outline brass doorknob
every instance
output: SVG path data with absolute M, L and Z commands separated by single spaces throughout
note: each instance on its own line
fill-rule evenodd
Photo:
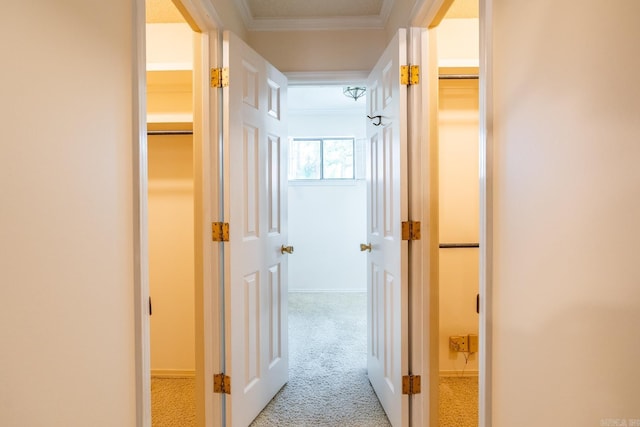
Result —
M 294 250 L 294 247 L 292 246 L 288 246 L 282 245 L 281 248 L 281 254 L 286 254 L 284 253 L 292 254 Z
M 360 244 L 360 250 L 362 251 L 366 251 L 371 252 L 372 250 L 372 244 L 370 243 L 368 244 Z

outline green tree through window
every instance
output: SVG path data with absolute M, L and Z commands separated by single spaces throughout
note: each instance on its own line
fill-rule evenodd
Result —
M 342 179 L 355 179 L 354 164 L 354 138 L 294 138 L 290 141 L 289 180 L 319 180 Z

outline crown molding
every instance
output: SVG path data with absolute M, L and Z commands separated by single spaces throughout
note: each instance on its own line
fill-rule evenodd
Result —
M 390 15 L 394 0 L 383 0 L 380 15 L 370 16 L 336 17 L 314 18 L 254 18 L 248 5 L 247 0 L 234 0 L 241 17 L 248 31 L 293 31 L 316 30 L 347 30 L 370 29 L 384 29 Z
M 369 71 L 322 71 L 318 72 L 286 72 L 284 73 L 287 78 L 290 85 L 364 85 L 368 77 Z

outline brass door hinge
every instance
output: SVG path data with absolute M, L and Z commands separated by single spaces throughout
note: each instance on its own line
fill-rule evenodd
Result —
M 229 224 L 221 222 L 212 222 L 212 240 L 215 242 L 225 242 L 229 241 Z
M 229 68 L 211 68 L 211 88 L 221 88 L 229 86 Z
M 421 394 L 421 377 L 418 375 L 408 375 L 402 377 L 402 393 L 408 395 Z
M 225 375 L 226 374 L 214 374 L 214 393 L 231 394 L 230 377 Z
M 415 85 L 419 84 L 420 80 L 420 70 L 419 66 L 415 65 L 405 65 L 401 67 L 400 71 L 401 85 Z
M 403 221 L 402 224 L 402 240 L 421 240 L 421 223 L 418 221 Z

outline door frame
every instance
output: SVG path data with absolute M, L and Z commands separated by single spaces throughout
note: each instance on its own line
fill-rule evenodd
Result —
M 222 66 L 222 22 L 212 4 L 205 0 L 173 0 L 174 5 L 179 9 L 194 32 L 193 93 L 194 200 L 195 309 L 196 426 L 222 426 L 225 408 L 224 394 L 214 393 L 213 381 L 214 375 L 224 371 L 225 356 L 224 337 L 224 284 L 222 276 L 222 260 L 224 248 L 209 238 L 212 222 L 223 220 L 222 185 L 221 165 L 222 157 L 218 146 L 221 142 L 218 137 L 222 118 L 222 99 L 220 91 L 210 89 L 210 68 Z
M 133 272 L 133 288 L 134 330 L 135 408 L 136 425 L 140 427 L 151 427 L 150 368 L 150 338 L 149 295 L 148 213 L 148 197 L 147 158 L 146 79 L 145 4 L 144 0 L 135 0 L 132 5 L 133 13 L 133 35 L 132 82 L 134 96 L 132 109 L 133 157 L 132 171 L 133 207 L 133 253 L 134 257 Z
M 493 0 L 479 0 L 479 153 L 480 173 L 479 194 L 480 198 L 479 251 L 479 294 L 481 295 L 479 307 L 479 379 L 478 423 L 479 427 L 490 427 L 492 422 L 492 335 L 493 315 L 492 311 L 493 289 L 492 285 L 493 269 L 493 141 L 492 133 L 493 125 L 492 111 L 493 107 L 492 94 L 493 89 L 492 76 L 492 22 Z M 413 10 L 411 25 L 425 28 L 428 33 L 427 39 L 430 47 L 423 58 L 428 58 L 429 82 L 423 86 L 421 91 L 423 114 L 424 123 L 429 123 L 428 132 L 433 132 L 437 127 L 437 98 L 438 72 L 435 28 L 439 25 L 446 12 L 455 0 L 419 0 Z M 438 377 L 430 376 L 429 381 L 430 398 L 425 397 L 424 408 L 429 407 L 431 411 L 430 426 L 438 426 Z M 430 281 L 431 304 L 425 298 L 425 307 L 430 307 L 436 318 L 430 323 L 426 322 L 430 337 L 438 337 L 439 331 L 437 306 L 434 310 L 432 304 L 438 305 L 438 279 Z M 430 372 L 439 372 L 437 361 L 438 343 L 437 341 L 430 340 L 434 354 L 430 352 Z M 423 257 L 424 265 L 428 266 L 429 257 Z M 432 141 L 437 139 L 437 134 L 428 136 Z M 431 246 L 433 251 L 439 246 Z
M 410 303 L 409 346 L 409 368 L 412 374 L 422 375 L 423 388 L 420 394 L 410 396 L 410 426 L 438 426 L 438 382 L 433 374 L 439 370 L 438 337 L 439 324 L 438 281 L 439 248 L 438 225 L 438 161 L 437 126 L 437 98 L 429 96 L 437 80 L 437 58 L 433 53 L 436 40 L 427 28 L 416 26 L 408 29 L 409 42 L 408 63 L 420 66 L 421 81 L 419 85 L 411 87 L 407 94 L 410 114 L 408 133 L 409 220 L 420 220 L 423 224 L 423 240 L 410 241 L 409 262 L 409 299 Z
M 493 141 L 493 35 L 492 31 L 493 19 L 493 0 L 479 0 L 479 23 L 480 27 L 479 46 L 479 112 L 480 178 L 480 243 L 484 242 L 480 247 L 479 261 L 480 273 L 479 290 L 481 297 L 479 307 L 480 311 L 479 338 L 479 427 L 490 427 L 492 423 L 492 379 L 493 357 L 492 351 L 493 297 L 493 191 L 494 184 Z
M 224 356 L 219 344 L 223 335 L 221 323 L 216 317 L 216 309 L 222 300 L 212 284 L 219 271 L 219 248 L 206 238 L 215 218 L 221 217 L 221 203 L 218 203 L 220 177 L 216 175 L 213 165 L 219 160 L 218 152 L 212 144 L 212 136 L 218 135 L 219 119 L 211 116 L 211 111 L 222 111 L 218 106 L 220 98 L 216 91 L 210 91 L 209 67 L 217 67 L 221 63 L 220 40 L 221 20 L 210 2 L 206 0 L 173 0 L 174 4 L 181 11 L 194 33 L 193 95 L 194 101 L 193 122 L 194 173 L 195 300 L 196 392 L 196 421 L 199 426 L 211 425 L 222 426 L 223 395 L 213 393 L 213 374 L 223 370 Z M 133 86 L 137 96 L 133 99 L 134 151 L 133 175 L 134 203 L 134 265 L 135 395 L 136 425 L 140 427 L 151 427 L 150 341 L 148 257 L 147 182 L 146 94 L 145 11 L 145 0 L 134 0 L 134 31 Z M 209 359 L 205 359 L 204 354 L 210 355 Z

